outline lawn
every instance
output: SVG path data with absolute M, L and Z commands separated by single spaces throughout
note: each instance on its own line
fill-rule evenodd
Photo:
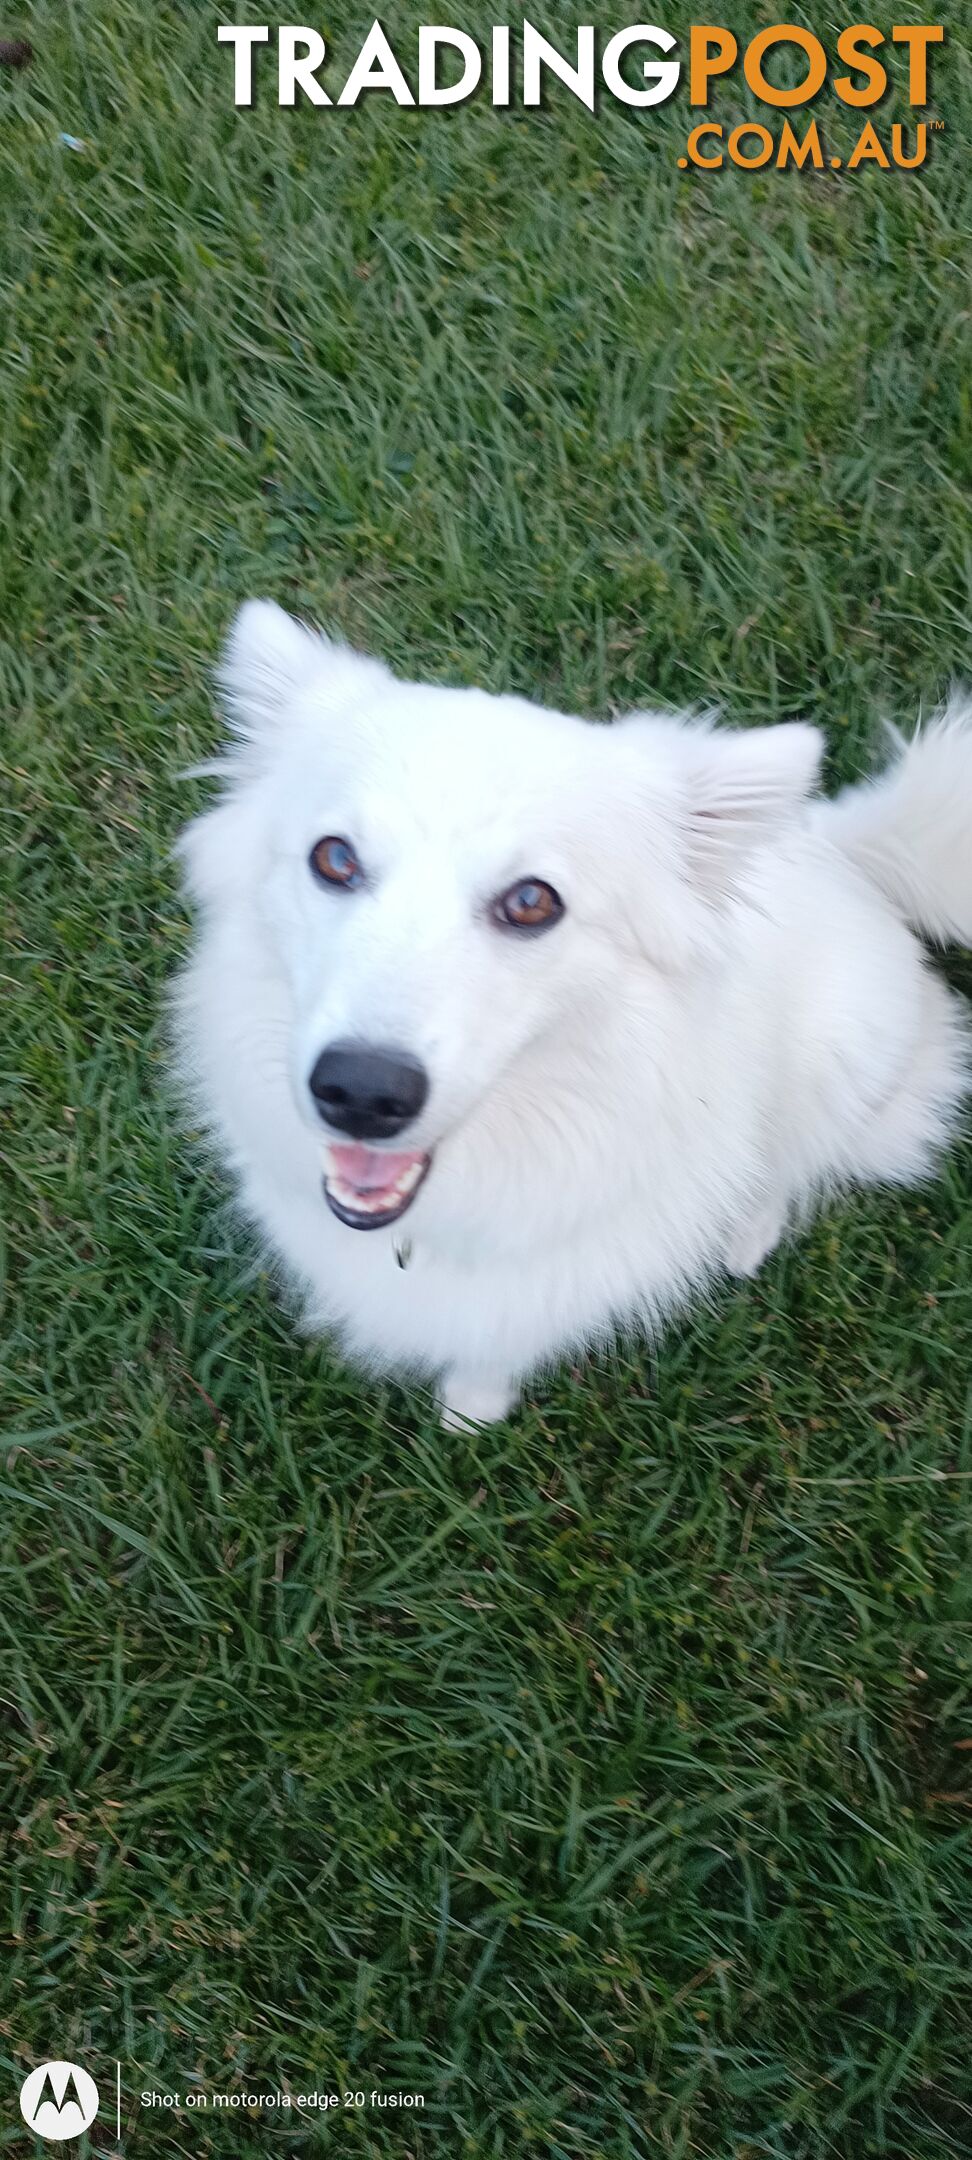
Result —
M 266 591 L 416 674 L 521 691 L 600 717 L 637 702 L 719 699 L 738 723 L 807 715 L 826 728 L 832 780 L 868 762 L 884 715 L 906 725 L 969 663 L 968 67 L 955 9 L 928 110 L 946 121 L 921 172 L 683 173 L 685 96 L 643 115 L 606 100 L 595 117 L 555 87 L 543 110 L 405 112 L 378 96 L 347 112 L 232 106 L 232 64 L 206 0 L 39 0 L 0 22 L 34 43 L 33 65 L 1 73 L 0 668 L 4 783 L 2 1121 L 4 1212 L 0 1847 L 6 1887 L 0 2003 L 0 2152 L 42 2153 L 16 2111 L 20 2078 L 48 2056 L 86 2064 L 111 2101 L 81 2153 L 114 2153 L 114 2060 L 121 2058 L 125 2155 L 368 2154 L 400 2160 L 691 2160 L 940 2160 L 968 2152 L 972 2123 L 971 1167 L 963 1147 L 926 1191 L 855 1200 L 645 1352 L 629 1345 L 539 1386 L 507 1427 L 443 1437 L 424 1395 L 362 1381 L 298 1332 L 167 1094 L 162 999 L 188 933 L 169 850 L 207 785 L 180 775 L 216 743 L 211 668 L 236 601 Z M 361 2092 L 334 2113 L 147 2110 L 139 2093 Z M 314 19 L 350 66 L 371 12 Z M 421 10 L 386 18 L 408 68 Z M 833 141 L 852 142 L 860 119 L 825 104 Z M 727 119 L 753 109 L 739 81 L 721 92 Z M 379 2108 L 371 2093 L 421 2095 L 421 2108 Z M 730 11 L 737 30 L 772 18 L 748 3 Z M 456 20 L 481 32 L 491 13 L 471 0 Z M 563 38 L 567 10 L 532 14 Z

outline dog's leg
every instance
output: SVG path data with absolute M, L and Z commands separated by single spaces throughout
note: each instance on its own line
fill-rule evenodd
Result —
M 441 1383 L 441 1424 L 444 1430 L 460 1432 L 472 1426 L 491 1424 L 506 1417 L 516 1402 L 517 1388 L 507 1376 L 497 1369 L 457 1365 L 446 1370 Z
M 726 1254 L 726 1265 L 729 1272 L 738 1277 L 750 1277 L 756 1274 L 763 1263 L 779 1242 L 786 1226 L 787 1212 L 786 1204 L 774 1198 L 768 1201 L 754 1216 L 740 1223 L 729 1242 Z

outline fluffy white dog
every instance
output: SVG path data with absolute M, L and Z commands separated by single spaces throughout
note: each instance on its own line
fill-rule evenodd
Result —
M 189 826 L 181 849 L 201 928 L 177 995 L 182 1063 L 208 1125 L 235 1171 L 244 1208 L 308 1297 L 311 1318 L 369 1367 L 436 1378 L 447 1423 L 500 1419 L 530 1371 L 632 1324 L 649 1328 L 720 1271 L 750 1274 L 812 1202 L 847 1184 L 921 1179 L 953 1127 L 970 1071 L 963 1009 L 930 968 L 918 937 L 972 939 L 972 705 L 954 703 L 875 781 L 814 800 L 821 748 L 817 731 L 799 723 L 733 733 L 704 720 L 639 713 L 611 726 L 591 725 L 510 696 L 398 683 L 386 668 L 304 628 L 267 601 L 244 606 L 230 638 L 222 678 L 235 735 L 220 801 Z

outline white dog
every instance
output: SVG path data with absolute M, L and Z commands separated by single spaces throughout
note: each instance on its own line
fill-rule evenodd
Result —
M 530 1371 L 627 1326 L 651 1327 L 719 1271 L 750 1274 L 811 1203 L 847 1184 L 921 1179 L 953 1127 L 970 1071 L 963 1009 L 930 968 L 918 937 L 972 939 L 972 705 L 953 703 L 877 781 L 814 800 L 821 746 L 816 730 L 798 723 L 733 733 L 698 718 L 637 714 L 611 726 L 586 724 L 513 697 L 398 683 L 385 667 L 305 629 L 268 602 L 250 602 L 237 618 L 222 675 L 235 732 L 221 800 L 189 826 L 181 847 L 202 927 L 177 995 L 183 1070 L 238 1180 L 243 1206 L 309 1298 L 311 1318 L 369 1367 L 436 1377 L 447 1423 L 500 1419 Z

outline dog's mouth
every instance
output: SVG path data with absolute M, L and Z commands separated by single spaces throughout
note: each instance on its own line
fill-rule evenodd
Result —
M 356 1229 L 367 1230 L 390 1225 L 403 1216 L 412 1203 L 431 1166 L 431 1154 L 419 1151 L 387 1152 L 358 1143 L 326 1145 L 323 1160 L 323 1189 L 328 1206 L 342 1223 Z

